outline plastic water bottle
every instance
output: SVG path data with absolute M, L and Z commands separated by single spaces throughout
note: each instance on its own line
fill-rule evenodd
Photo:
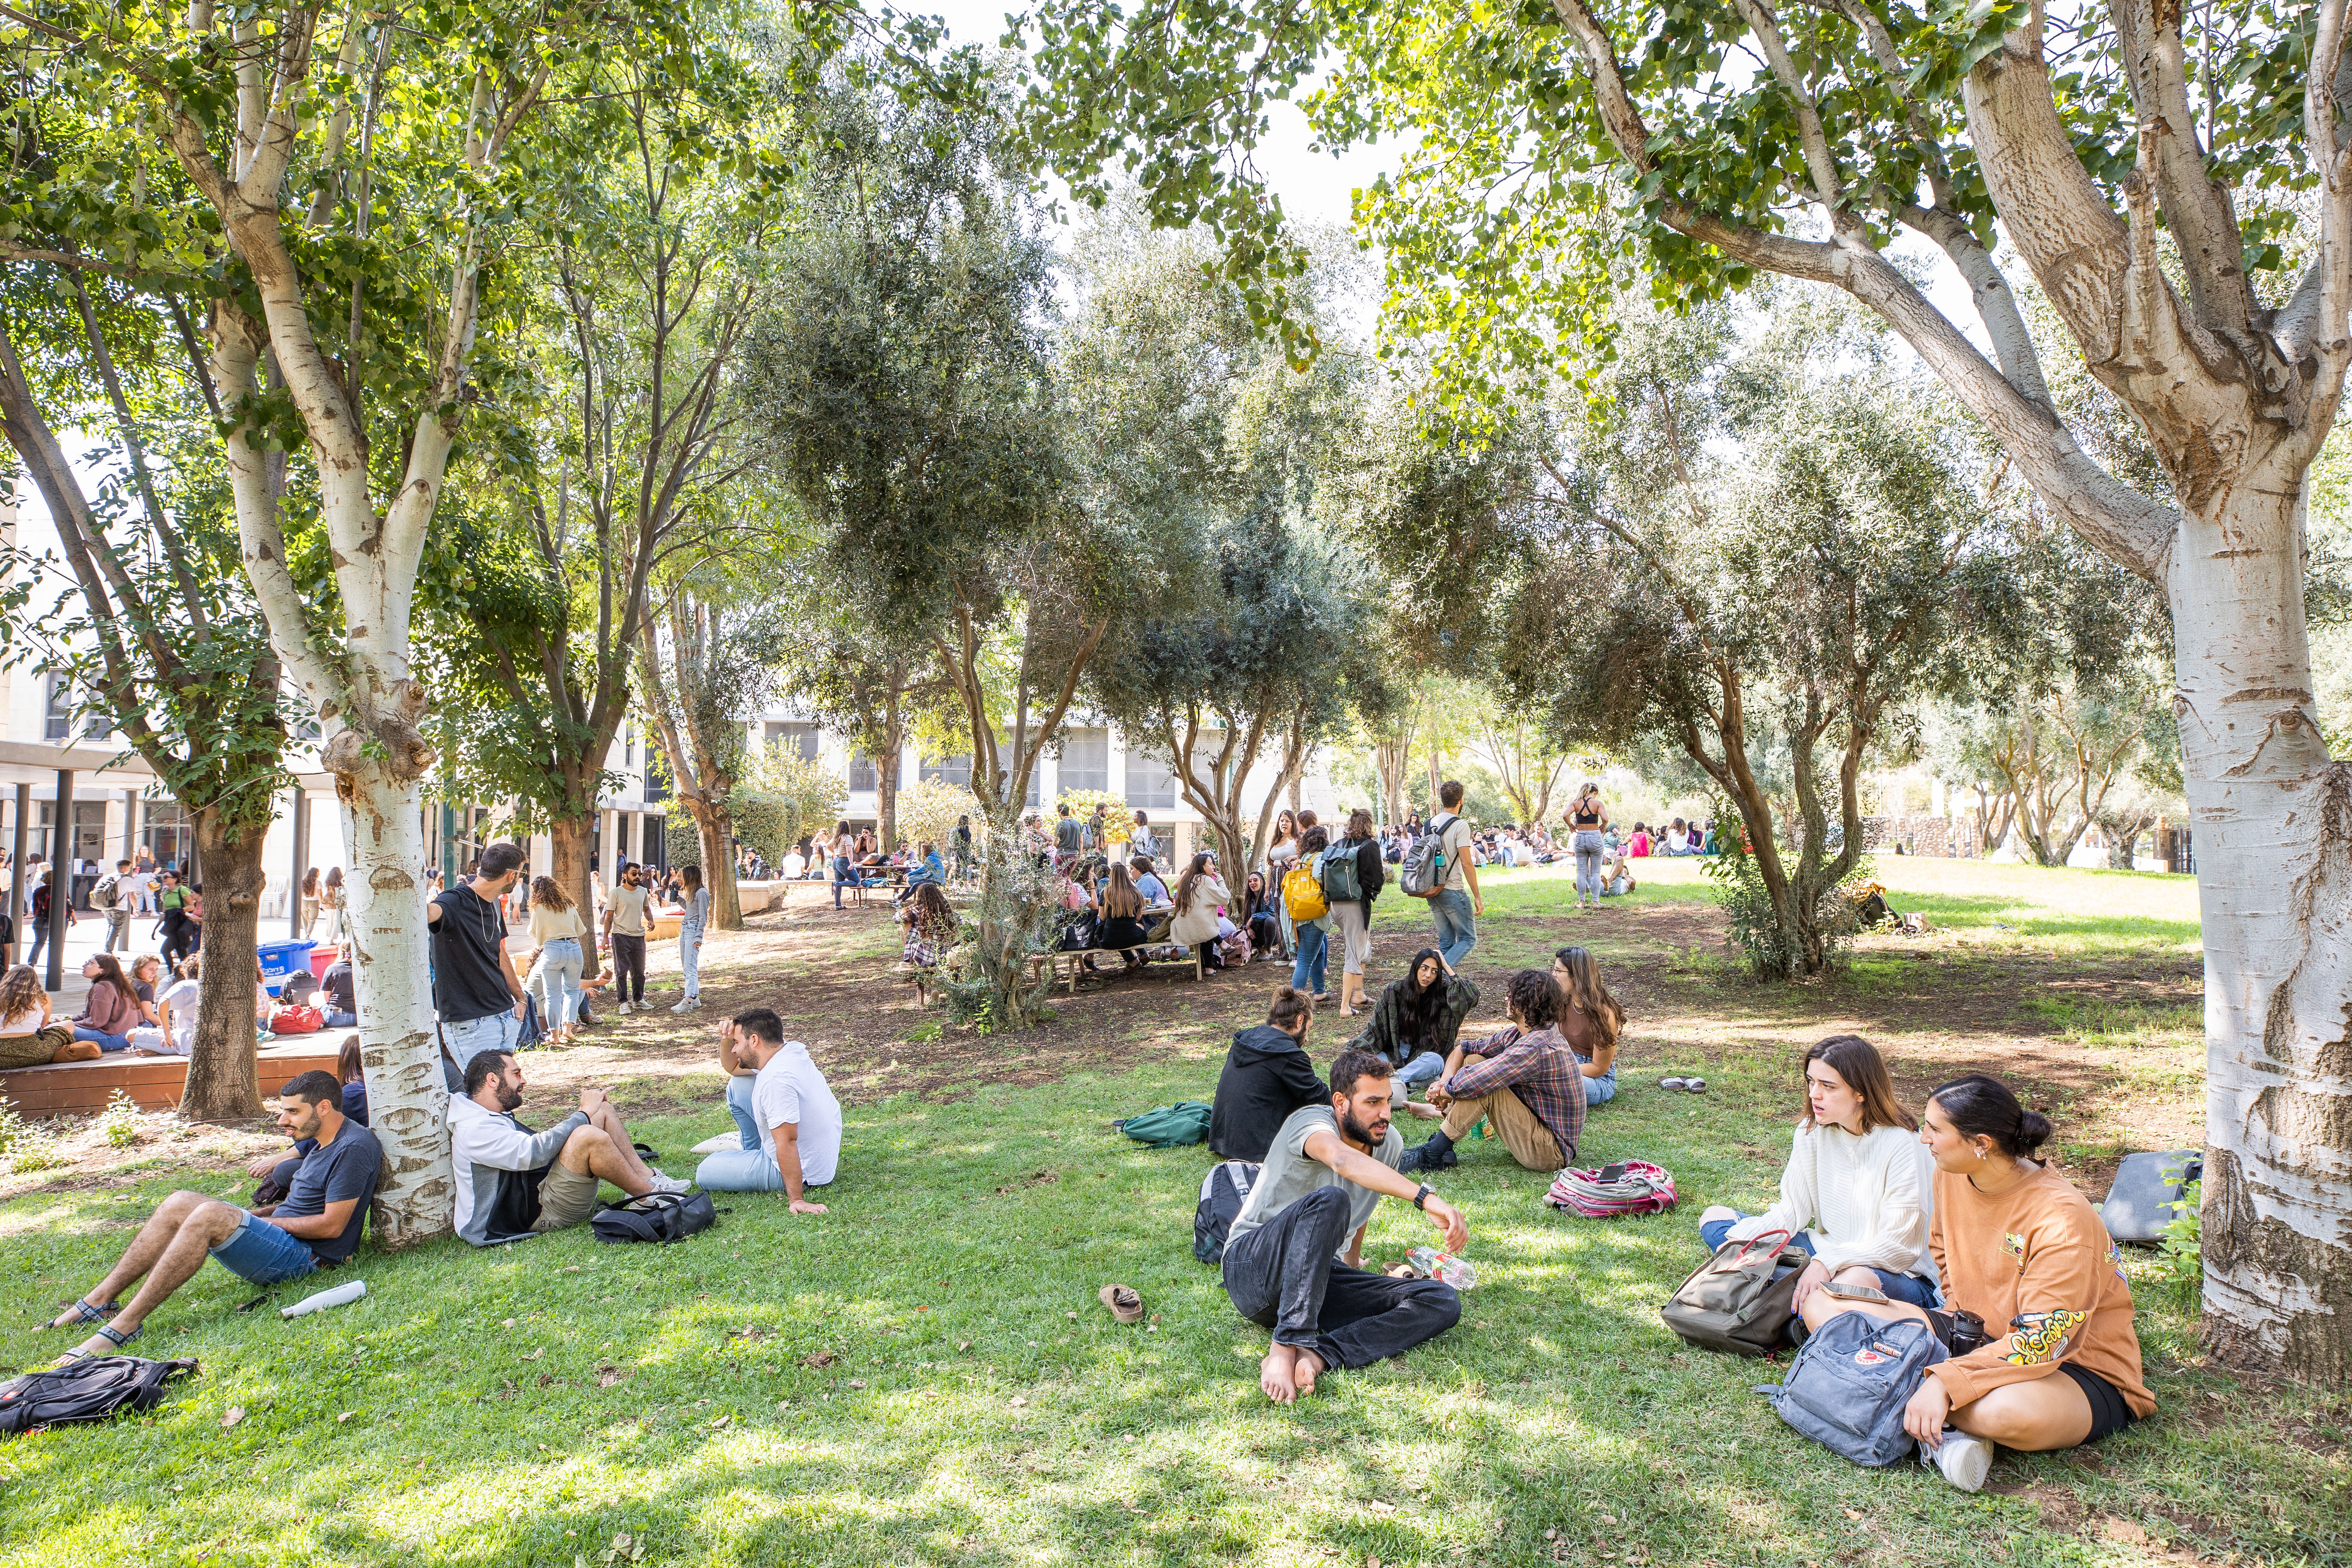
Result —
M 367 1293 L 364 1280 L 355 1279 L 313 1294 L 288 1307 L 281 1309 L 281 1319 L 290 1319 L 359 1300 Z
M 1475 1288 L 1476 1280 L 1475 1267 L 1467 1260 L 1425 1245 L 1409 1248 L 1406 1260 L 1423 1277 L 1439 1279 L 1461 1291 Z

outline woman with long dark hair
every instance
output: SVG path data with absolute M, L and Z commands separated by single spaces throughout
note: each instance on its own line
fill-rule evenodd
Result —
M 1463 1023 L 1479 1001 L 1479 991 L 1470 981 L 1455 973 L 1437 948 L 1425 947 L 1417 953 L 1405 975 L 1389 984 L 1375 1005 L 1370 1024 L 1348 1047 L 1380 1054 L 1396 1068 L 1398 1080 L 1415 1089 L 1435 1080 L 1458 1040 Z
M 1205 850 L 1196 853 L 1174 891 L 1171 940 L 1200 949 L 1204 973 L 1223 968 L 1215 952 L 1219 937 L 1218 909 L 1231 900 L 1231 892 L 1216 873 L 1214 854 Z
M 114 954 L 100 952 L 85 959 L 81 973 L 90 983 L 83 1011 L 72 1020 L 75 1040 L 99 1045 L 103 1053 L 129 1050 L 131 1030 L 143 1026 L 143 1016 L 137 993 Z
M 306 939 L 310 938 L 320 916 L 320 872 L 316 867 L 306 868 L 300 886 L 299 910 L 301 932 Z
M 319 897 L 321 916 L 326 921 L 325 934 L 320 940 L 323 945 L 341 942 L 346 896 L 342 868 L 336 866 L 329 868 L 320 883 Z
M 1095 893 L 1092 900 L 1098 922 L 1095 944 L 1099 949 L 1120 952 L 1124 965 L 1129 972 L 1143 965 L 1137 950 L 1147 944 L 1148 930 L 1142 919 L 1147 901 L 1137 888 L 1128 863 L 1114 859 L 1108 865 L 1106 879 Z
M 1254 870 L 1247 876 L 1243 895 L 1243 908 L 1253 955 L 1274 952 L 1280 947 L 1281 936 L 1276 900 L 1269 889 L 1267 877 L 1264 872 Z
M 37 972 L 28 963 L 14 965 L 0 979 L 0 1070 L 97 1058 L 101 1054 L 99 1045 L 79 1041 L 71 1024 L 52 1020 L 52 1005 Z
M 1626 1017 L 1622 1008 L 1605 985 L 1588 950 L 1579 945 L 1557 949 L 1552 973 L 1564 995 L 1560 1029 L 1579 1059 L 1589 1107 L 1596 1107 L 1614 1098 L 1618 1088 L 1614 1057 Z
M 684 992 L 681 1002 L 669 1010 L 677 1016 L 699 1010 L 698 959 L 706 925 L 709 916 L 711 898 L 698 865 L 687 865 L 678 869 L 680 902 L 684 911 L 680 923 L 679 941 Z

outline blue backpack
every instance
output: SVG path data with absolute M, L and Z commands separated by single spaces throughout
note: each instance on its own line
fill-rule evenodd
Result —
M 1807 1340 L 1780 1384 L 1758 1386 L 1790 1426 L 1860 1466 L 1885 1467 L 1913 1456 L 1916 1445 L 1903 1426 L 1904 1409 L 1930 1367 L 1948 1360 L 1948 1352 L 1927 1324 L 1916 1321 L 1885 1321 L 1858 1311 L 1837 1315 Z

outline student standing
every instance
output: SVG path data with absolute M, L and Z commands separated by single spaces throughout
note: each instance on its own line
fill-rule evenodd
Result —
M 516 1047 L 525 1010 L 524 991 L 506 946 L 508 931 L 499 902 L 514 885 L 525 856 L 519 845 L 499 841 L 484 849 L 475 876 L 436 895 L 425 909 L 432 938 L 433 976 L 443 1045 L 452 1066 L 444 1068 L 451 1092 L 461 1090 L 465 1068 L 476 1055 L 489 1048 L 509 1053 Z
M 587 931 L 579 909 L 553 878 L 542 876 L 532 881 L 528 930 L 538 952 L 526 988 L 544 998 L 544 1020 L 551 1047 L 568 1043 L 583 1001 L 580 982 L 585 959 L 582 942 Z
M 699 1009 L 698 959 L 710 908 L 710 892 L 705 885 L 698 866 L 686 866 L 680 871 L 681 902 L 684 910 L 679 932 L 680 954 L 685 994 L 681 1002 L 669 1010 L 680 1015 Z
M 1283 889 L 1284 914 L 1291 929 L 1294 952 L 1293 988 L 1310 993 L 1317 1003 L 1328 1002 L 1327 984 L 1328 948 L 1331 920 L 1313 863 L 1328 846 L 1328 831 L 1317 825 L 1306 827 L 1300 847 L 1301 859 L 1284 879 L 1299 878 L 1297 886 Z M 1292 905 L 1294 892 L 1301 901 L 1297 908 Z
M 1575 881 L 1578 904 L 1597 908 L 1601 893 L 1601 864 L 1606 846 L 1604 833 L 1610 818 L 1597 782 L 1586 781 L 1565 817 L 1571 830 L 1576 866 Z
M 646 924 L 649 898 L 643 882 L 642 868 L 634 864 L 623 869 L 619 882 L 608 899 L 603 920 L 617 982 L 618 1013 L 623 1016 L 646 1010 L 644 1002 Z
M 1458 813 L 1465 791 L 1460 781 L 1447 780 L 1439 789 L 1440 812 L 1431 822 L 1430 831 L 1438 834 L 1444 873 L 1429 900 L 1436 930 L 1436 944 L 1450 969 L 1458 969 L 1476 944 L 1475 917 L 1483 914 L 1483 901 L 1471 851 L 1472 833 Z
M 1370 811 L 1359 808 L 1350 813 L 1343 842 L 1326 852 L 1325 864 L 1331 856 L 1346 853 L 1354 855 L 1358 899 L 1329 899 L 1331 911 L 1339 925 L 1343 942 L 1343 973 L 1339 1008 L 1343 1016 L 1354 1016 L 1365 995 L 1363 975 L 1370 951 L 1370 922 L 1375 900 L 1384 883 L 1385 870 L 1380 845 Z M 1330 881 L 1326 878 L 1327 898 Z

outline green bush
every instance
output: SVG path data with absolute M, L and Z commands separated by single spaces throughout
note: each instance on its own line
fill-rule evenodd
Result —
M 1727 807 L 1718 805 L 1714 819 L 1723 826 L 1721 853 L 1701 859 L 1700 869 L 1715 885 L 1717 904 L 1725 913 L 1728 942 L 1745 953 L 1751 968 L 1760 976 L 1780 981 L 1805 973 L 1801 932 L 1790 929 L 1776 910 L 1760 870 L 1739 829 L 1740 817 Z M 1839 965 L 1860 927 L 1851 892 L 1869 879 L 1870 866 L 1866 860 L 1858 862 L 1843 883 L 1819 893 L 1811 916 L 1823 950 L 1823 969 Z M 1783 847 L 1783 863 L 1791 875 L 1792 893 L 1802 896 L 1795 882 L 1797 852 Z

